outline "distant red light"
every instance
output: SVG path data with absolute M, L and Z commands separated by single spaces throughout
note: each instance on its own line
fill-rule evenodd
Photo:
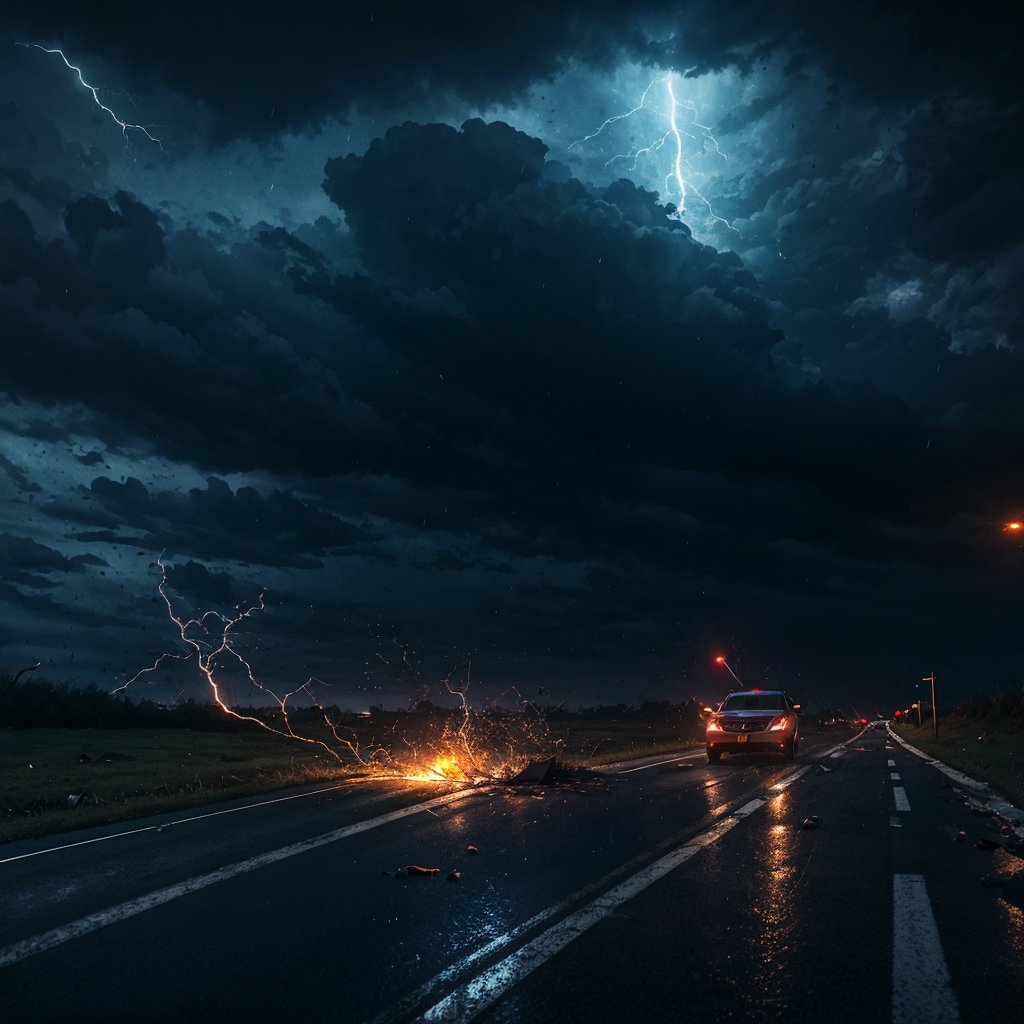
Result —
M 900 710 L 895 710 L 894 713 L 894 717 L 901 717 L 902 713 Z
M 723 655 L 716 655 L 713 661 L 717 664 L 724 664 L 726 659 Z

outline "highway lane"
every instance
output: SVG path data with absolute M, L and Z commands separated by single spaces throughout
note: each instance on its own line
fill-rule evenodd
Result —
M 894 918 L 895 906 L 921 889 L 934 914 L 956 1018 L 969 1021 L 1023 995 L 1020 910 L 1000 887 L 981 887 L 979 873 L 993 870 L 993 856 L 954 840 L 957 828 L 983 829 L 989 820 L 969 815 L 943 777 L 874 728 L 839 750 L 805 748 L 796 766 L 756 756 L 706 767 L 701 759 L 625 767 L 596 782 L 562 787 L 487 788 L 423 810 L 420 801 L 440 795 L 435 787 L 352 786 L 48 854 L 23 857 L 54 842 L 0 847 L 0 947 L 24 953 L 0 969 L 0 990 L 19 1021 L 282 1019 L 313 1015 L 343 1021 L 458 1020 L 677 1020 L 680 1013 L 738 1020 L 808 1019 L 827 1011 L 833 1020 L 906 1020 L 893 998 L 894 942 L 920 914 Z M 167 900 L 65 939 L 60 929 L 163 890 Z M 413 862 L 442 868 L 439 878 L 393 878 L 394 869 Z M 897 977 L 896 990 L 923 999 L 911 978 Z M 50 933 L 61 941 L 32 953 L 31 941 Z M 916 933 L 905 939 L 919 966 L 922 940 Z M 896 810 L 897 788 L 903 788 L 910 811 Z M 812 813 L 822 820 L 815 830 L 799 826 Z M 223 875 L 192 891 L 188 885 L 219 872 Z M 443 877 L 454 867 L 463 871 L 458 883 Z M 899 893 L 893 891 L 896 877 L 912 879 Z

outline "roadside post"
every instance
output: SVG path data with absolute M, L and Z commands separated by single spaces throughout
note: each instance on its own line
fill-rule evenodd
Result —
M 931 697 L 933 725 L 933 738 L 937 740 L 938 736 L 937 719 L 937 712 L 935 696 L 935 675 L 933 670 L 928 677 L 922 677 L 922 681 L 930 682 L 931 686 Z M 918 711 L 920 722 L 920 707 Z

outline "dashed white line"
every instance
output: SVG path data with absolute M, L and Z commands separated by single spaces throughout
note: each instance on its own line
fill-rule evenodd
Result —
M 906 812 L 910 812 L 911 808 L 904 788 L 899 786 L 893 786 L 893 793 L 896 809 L 897 811 Z
M 890 779 L 893 781 L 900 781 L 901 779 L 899 772 L 890 772 Z
M 890 769 L 895 767 L 895 762 L 892 758 L 887 761 L 887 765 Z
M 895 874 L 893 881 L 893 905 L 892 1024 L 916 1024 L 925 1020 L 930 1024 L 959 1024 L 960 1016 L 923 875 Z
M 420 1020 L 464 1024 L 491 1006 L 512 987 L 595 924 L 606 917 L 621 905 L 714 842 L 745 818 L 765 804 L 763 800 L 755 799 L 712 826 L 706 832 L 649 865 L 596 900 L 560 921 L 519 949 L 455 990 L 424 1013 Z

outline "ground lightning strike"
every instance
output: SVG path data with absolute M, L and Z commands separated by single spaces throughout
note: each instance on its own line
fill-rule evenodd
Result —
M 104 112 L 119 126 L 127 144 L 130 132 L 138 132 L 162 149 L 162 144 L 161 140 L 152 135 L 148 128 L 144 125 L 127 122 L 119 117 L 113 110 L 102 102 L 99 96 L 99 87 L 91 85 L 86 81 L 80 68 L 70 62 L 62 50 L 58 48 L 48 48 L 36 43 L 19 43 L 15 44 L 28 49 L 37 49 L 45 53 L 59 55 L 66 67 L 75 73 L 81 86 L 91 94 L 96 105 Z
M 554 753 L 546 721 L 539 706 L 522 698 L 514 687 L 504 695 L 514 697 L 516 712 L 498 715 L 478 713 L 468 702 L 472 660 L 461 675 L 454 670 L 441 682 L 449 697 L 457 699 L 459 710 L 427 725 L 424 734 L 401 736 L 402 751 L 392 750 L 379 741 L 364 747 L 355 729 L 339 728 L 314 692 L 314 684 L 324 685 L 314 677 L 282 696 L 260 680 L 252 666 L 235 644 L 236 627 L 265 609 L 265 590 L 254 604 L 231 615 L 209 610 L 187 620 L 176 612 L 169 590 L 168 568 L 161 555 L 154 564 L 162 573 L 157 589 L 184 650 L 164 653 L 112 691 L 118 695 L 171 662 L 195 664 L 217 708 L 229 717 L 249 723 L 285 739 L 311 745 L 329 754 L 342 767 L 356 767 L 383 776 L 419 781 L 466 784 L 508 780 L 532 760 Z M 225 698 L 220 677 L 226 664 L 239 667 L 250 685 L 272 701 L 281 722 L 280 729 L 256 715 L 231 706 Z M 291 716 L 295 699 L 303 697 L 317 710 L 322 738 L 295 730 Z M 418 673 L 409 659 L 407 647 L 395 639 L 393 643 L 401 652 L 400 668 L 407 681 L 418 682 Z M 384 664 L 393 664 L 378 653 Z

